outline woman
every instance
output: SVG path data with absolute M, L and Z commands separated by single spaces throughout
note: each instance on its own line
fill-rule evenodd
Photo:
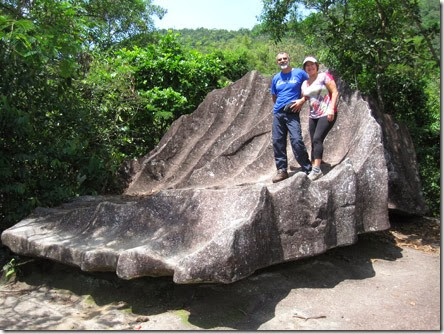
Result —
M 322 161 L 323 151 L 323 143 L 326 136 L 333 126 L 337 110 L 336 106 L 338 98 L 338 91 L 333 77 L 327 72 L 318 74 L 319 66 L 317 61 L 314 57 L 310 56 L 304 59 L 303 68 L 310 78 L 302 83 L 302 93 L 307 100 L 308 98 L 310 105 L 309 126 L 309 130 L 312 146 L 311 154 L 312 166 L 312 170 L 308 177 L 313 181 L 323 176 L 320 166 Z

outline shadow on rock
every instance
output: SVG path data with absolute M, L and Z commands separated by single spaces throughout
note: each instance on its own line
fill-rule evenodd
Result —
M 281 264 L 262 269 L 246 279 L 230 284 L 209 284 L 179 285 L 174 283 L 170 277 L 151 278 L 145 277 L 129 281 L 121 280 L 111 273 L 86 273 L 74 268 L 44 260 L 38 260 L 23 266 L 20 280 L 32 286 L 45 286 L 49 289 L 67 290 L 78 296 L 90 295 L 91 303 L 100 307 L 112 305 L 116 306 L 124 312 L 143 318 L 170 311 L 175 312 L 182 320 L 184 324 L 204 329 L 221 329 L 255 330 L 274 317 L 277 304 L 281 301 L 294 289 L 331 289 L 344 280 L 361 280 L 375 276 L 372 262 L 379 259 L 393 261 L 402 257 L 401 248 L 397 247 L 393 238 L 385 232 L 360 235 L 358 243 L 351 246 L 333 249 L 319 256 Z M 31 328 L 25 324 L 22 324 L 22 328 Z M 50 328 L 42 324 L 41 328 Z M 92 307 L 91 312 L 97 312 Z

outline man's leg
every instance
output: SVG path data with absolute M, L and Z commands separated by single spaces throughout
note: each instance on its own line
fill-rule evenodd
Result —
M 286 115 L 283 113 L 278 113 L 273 115 L 272 137 L 273 143 L 274 156 L 277 169 L 280 170 L 287 170 L 287 149 L 286 151 L 287 143 L 287 132 L 288 132 L 285 119 Z
M 311 169 L 311 165 L 305 145 L 302 138 L 302 134 L 300 122 L 299 113 L 287 113 L 288 119 L 287 126 L 288 124 L 288 130 L 290 134 L 290 140 L 294 156 L 304 172 L 308 173 Z

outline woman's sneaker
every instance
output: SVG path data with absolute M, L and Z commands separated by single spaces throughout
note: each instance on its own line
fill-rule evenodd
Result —
M 308 178 L 312 181 L 316 180 L 323 176 L 322 170 L 321 172 L 320 169 L 317 173 L 315 170 L 312 170 L 308 176 Z

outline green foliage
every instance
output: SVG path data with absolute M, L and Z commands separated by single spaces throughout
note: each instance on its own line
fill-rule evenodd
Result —
M 14 279 L 18 279 L 17 278 L 21 271 L 19 267 L 26 264 L 31 262 L 35 260 L 31 259 L 25 260 L 24 261 L 20 261 L 19 257 L 13 257 L 8 262 L 4 264 L 1 270 L 1 274 L 0 283 L 4 284 L 9 282 Z M 4 260 L 8 261 L 7 257 Z
M 85 0 L 60 0 L 56 1 L 48 0 L 23 1 L 19 0 L 3 0 L 0 8 L 1 13 L 16 22 L 27 20 L 35 25 L 41 32 L 31 36 L 39 42 L 42 50 L 48 48 L 48 60 L 52 61 L 62 49 L 70 49 L 71 55 L 75 56 L 74 49 L 80 45 L 89 49 L 94 48 L 107 49 L 126 39 L 132 38 L 142 33 L 152 32 L 154 28 L 152 16 L 162 18 L 167 10 L 152 4 L 152 0 L 122 0 L 118 1 L 108 0 L 97 0 L 93 1 Z M 57 46 L 57 53 L 53 53 L 53 46 Z M 27 35 L 23 35 L 24 40 L 28 39 Z
M 60 108 L 63 98 L 57 94 L 69 87 L 66 78 L 75 66 L 73 62 L 68 62 L 70 52 L 76 44 L 69 45 L 63 36 L 56 36 L 54 32 L 59 26 L 53 26 L 46 39 L 40 29 L 46 29 L 46 24 L 42 27 L 35 25 L 32 21 L 23 19 L 16 20 L 3 14 L 0 19 L 2 36 L 0 43 L 0 105 L 1 109 L 0 118 L 0 128 L 1 132 L 0 147 L 1 156 L 0 165 L 0 175 L 2 182 L 0 189 L 1 210 L 0 218 L 9 221 L 14 221 L 22 216 L 39 203 L 36 193 L 39 186 L 44 186 L 48 183 L 36 178 L 37 173 L 42 175 L 47 173 L 44 166 L 54 159 L 48 157 L 45 161 L 41 161 L 42 155 L 40 149 L 53 142 L 54 138 L 49 139 L 51 131 L 47 126 L 47 108 L 56 109 Z M 64 9 L 59 6 L 53 6 L 53 12 L 59 14 Z M 57 126 L 53 127 L 58 130 Z
M 416 146 L 418 161 L 420 161 L 420 172 L 424 185 L 423 189 L 426 201 L 432 213 L 438 215 L 440 211 L 440 193 L 441 169 L 440 162 L 440 119 L 440 72 L 437 70 L 430 74 L 430 78 L 424 81 L 426 100 L 425 107 L 421 110 L 426 119 L 423 124 L 414 135 L 419 135 L 414 139 Z
M 275 58 L 278 52 L 285 51 L 291 55 L 293 65 L 299 67 L 306 53 L 306 48 L 304 45 L 293 38 L 284 37 L 279 41 L 274 43 L 270 41 L 269 35 L 263 32 L 263 26 L 259 25 L 250 30 L 244 29 L 233 31 L 200 28 L 195 30 L 189 29 L 174 30 L 178 35 L 179 42 L 190 48 L 206 54 L 212 53 L 217 55 L 221 60 L 224 65 L 224 71 L 229 81 L 233 81 L 240 77 L 249 71 L 256 70 L 265 75 L 272 75 L 278 71 Z M 162 34 L 166 34 L 166 31 L 161 31 Z
M 151 16 L 157 16 L 161 19 L 167 11 L 157 5 L 153 5 L 151 0 L 125 0 L 116 1 L 112 0 L 90 1 L 80 1 L 85 12 L 95 14 L 88 22 L 91 42 L 99 45 L 102 49 L 106 49 L 118 43 L 142 33 L 153 31 L 155 27 Z
M 240 59 L 222 54 L 210 54 L 204 55 L 196 51 L 190 51 L 180 45 L 175 34 L 170 33 L 159 38 L 157 43 L 148 45 L 144 48 L 134 47 L 130 50 L 125 49 L 117 50 L 107 55 L 98 55 L 86 77 L 82 82 L 82 89 L 85 93 L 85 98 L 89 98 L 91 107 L 100 119 L 101 128 L 100 141 L 112 149 L 114 158 L 120 160 L 137 157 L 150 151 L 158 142 L 174 120 L 182 115 L 192 112 L 209 92 L 224 85 L 223 77 L 236 80 L 246 72 L 241 65 L 237 67 L 227 66 L 228 62 L 236 63 Z M 234 67 L 238 72 L 233 72 Z
M 2 283 L 6 283 L 10 281 L 12 277 L 16 274 L 17 270 L 16 258 L 12 258 L 9 262 L 2 267 L 2 271 L 1 280 Z

